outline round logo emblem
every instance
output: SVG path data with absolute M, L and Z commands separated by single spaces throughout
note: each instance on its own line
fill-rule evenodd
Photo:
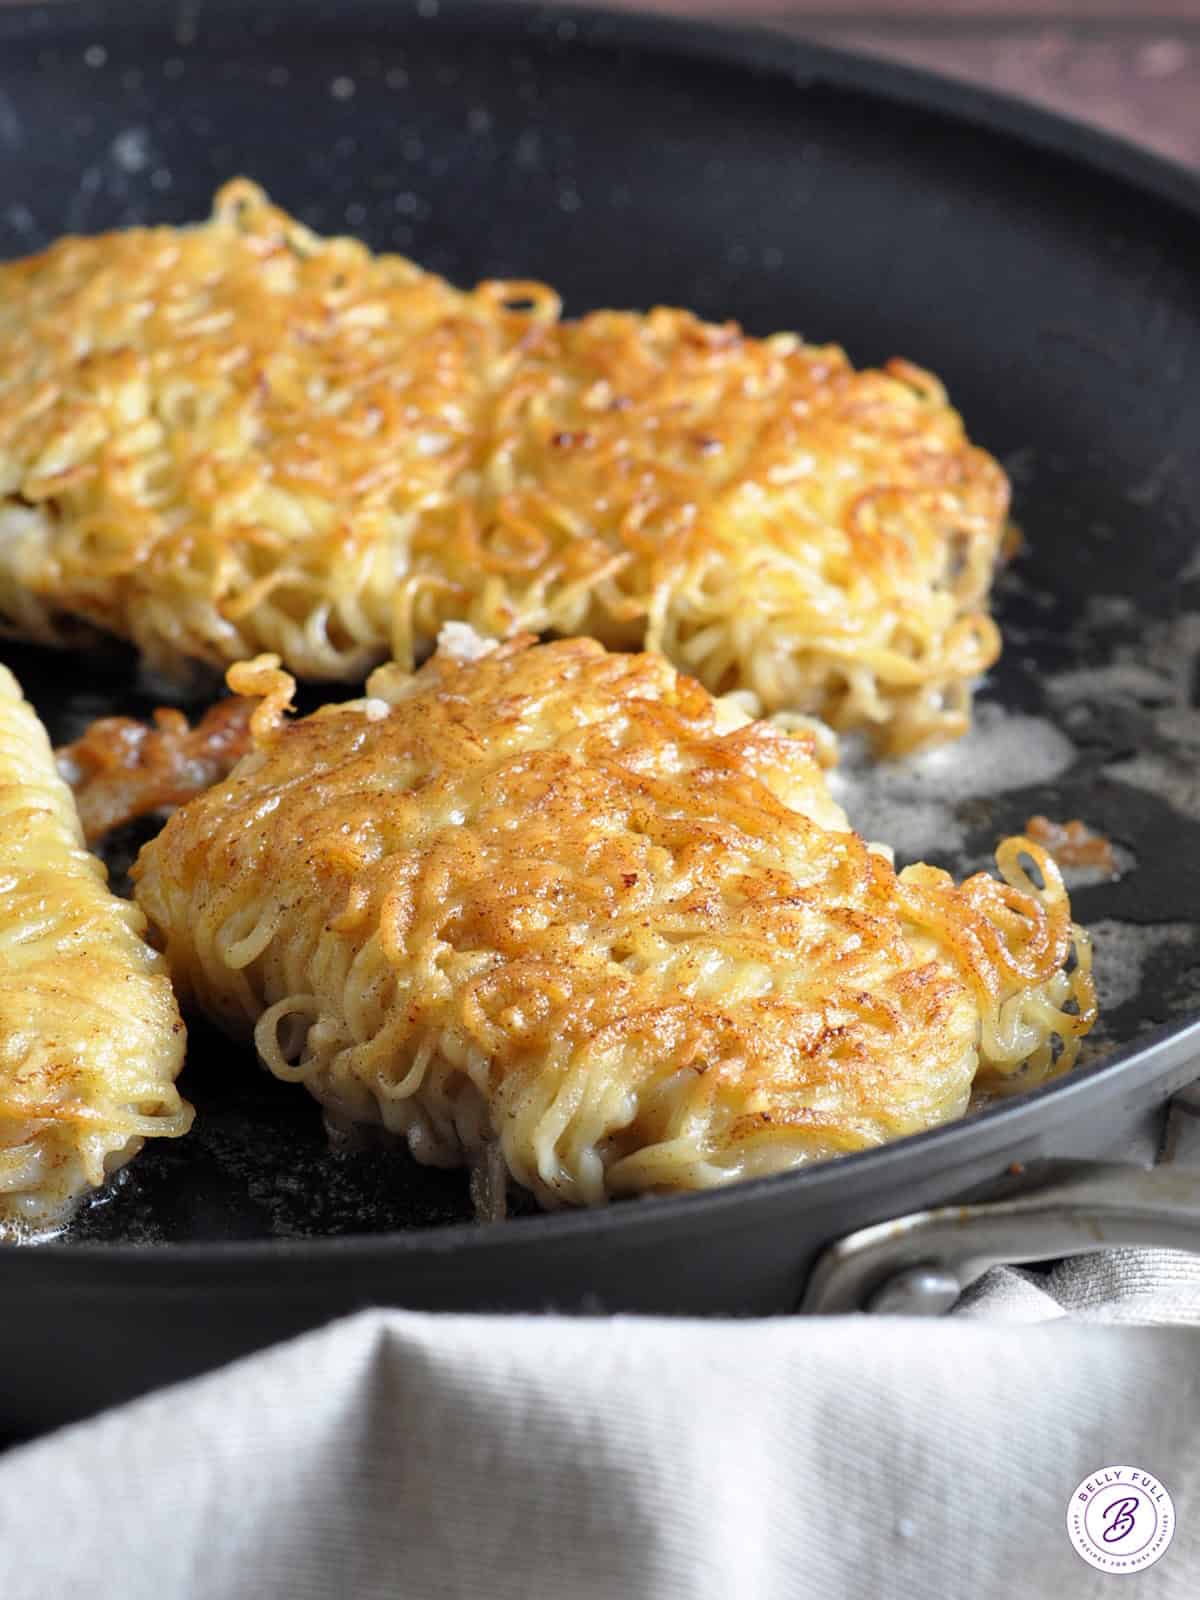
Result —
M 1140 1468 L 1122 1465 L 1099 1468 L 1078 1484 L 1070 1499 L 1066 1518 L 1067 1532 L 1078 1554 L 1096 1569 L 1114 1573 L 1136 1572 L 1156 1563 L 1165 1553 L 1176 1529 L 1172 1497 L 1154 1475 Z

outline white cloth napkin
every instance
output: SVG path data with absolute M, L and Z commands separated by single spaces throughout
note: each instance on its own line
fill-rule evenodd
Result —
M 84 1594 L 132 1600 L 450 1599 L 795 1600 L 947 1600 L 1111 1596 L 1117 1577 L 1088 1568 L 1070 1546 L 1064 1526 L 1071 1492 L 1085 1476 L 1116 1463 L 1143 1467 L 1173 1494 L 1179 1531 L 1159 1564 L 1129 1578 L 1126 1592 L 1159 1600 L 1193 1600 L 1200 1589 L 1200 1328 L 1099 1326 L 1066 1318 L 1023 1327 L 966 1317 L 937 1320 L 854 1318 L 708 1323 L 651 1319 L 503 1318 L 370 1312 L 12 1452 L 0 1462 L 0 1591 L 6 1600 L 48 1600 Z
M 603 1600 L 968 1600 L 1136 1596 L 1140 1600 L 1195 1600 L 1200 1593 L 1200 1259 L 1173 1252 L 1120 1250 L 1076 1259 L 1047 1271 L 996 1269 L 974 1286 L 946 1320 L 859 1317 L 710 1322 L 639 1318 L 485 1317 L 368 1312 L 0 1457 L 0 1600 L 53 1600 L 78 1594 L 123 1600 Z M 1173 1495 L 1178 1531 L 1160 1563 L 1124 1578 L 1087 1567 L 1067 1541 L 1067 1502 L 1083 1478 L 1117 1464 L 1144 1468 Z M 1200 1152 L 1200 1115 L 1167 1142 L 1170 1157 L 1190 1166 Z
M 1008 1268 L 995 1269 L 968 1292 L 954 1309 L 954 1316 L 1021 1322 L 1039 1322 L 1059 1317 L 1121 1325 L 1195 1325 L 1200 1329 L 1200 1257 L 1174 1251 L 1120 1249 L 1063 1261 L 1047 1273 Z

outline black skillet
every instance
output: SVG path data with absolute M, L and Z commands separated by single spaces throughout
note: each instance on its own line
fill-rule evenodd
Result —
M 1089 1062 L 1059 1084 L 892 1147 L 716 1194 L 474 1226 L 461 1177 L 425 1172 L 397 1154 L 330 1155 L 307 1097 L 267 1079 L 239 1052 L 194 1029 L 185 1089 L 198 1107 L 197 1131 L 177 1146 L 147 1151 L 116 1191 L 52 1244 L 0 1252 L 0 1433 L 32 1432 L 372 1302 L 435 1308 L 558 1308 L 756 1314 L 795 1309 L 821 1249 L 852 1229 L 994 1186 L 1013 1163 L 1104 1154 L 1197 1071 L 1200 836 L 1189 765 L 1199 749 L 1191 707 L 1188 609 L 1200 609 L 1193 555 L 1200 537 L 1200 192 L 1193 179 L 1155 159 L 1042 113 L 916 74 L 755 33 L 501 4 L 192 0 L 179 6 L 0 7 L 0 254 L 25 254 L 61 232 L 202 216 L 219 181 L 245 171 L 318 229 L 352 231 L 465 282 L 487 275 L 542 276 L 564 289 L 569 308 L 674 302 L 763 331 L 784 327 L 844 343 L 859 362 L 906 354 L 942 374 L 976 437 L 1009 465 L 1028 549 L 1000 585 L 998 611 L 1010 643 L 983 700 L 1065 723 L 1075 758 L 1049 775 L 1030 758 L 1029 784 L 947 801 L 954 824 L 940 857 L 961 870 L 1035 811 L 1085 819 L 1119 843 L 1132 870 L 1075 894 L 1079 918 L 1114 931 L 1100 985 L 1115 996 Z M 140 707 L 125 658 L 56 656 L 3 646 L 59 738 L 102 709 Z M 1122 966 L 1121 949 L 1143 954 L 1140 988 Z

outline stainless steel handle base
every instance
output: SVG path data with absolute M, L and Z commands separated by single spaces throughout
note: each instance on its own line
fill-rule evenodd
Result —
M 864 1311 L 917 1315 L 940 1315 L 988 1268 L 1003 1263 L 1028 1263 L 1125 1246 L 1158 1247 L 1200 1252 L 1200 1173 L 1168 1165 L 1147 1169 L 1126 1164 L 1059 1161 L 1030 1165 L 1020 1176 L 1034 1185 L 1004 1199 L 927 1210 L 858 1230 L 824 1251 L 812 1271 L 799 1309 L 807 1314 Z

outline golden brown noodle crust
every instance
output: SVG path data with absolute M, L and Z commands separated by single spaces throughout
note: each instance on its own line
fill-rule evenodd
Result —
M 547 1202 L 593 1203 L 612 1193 L 704 1186 L 874 1144 L 961 1114 L 976 1074 L 1032 1082 L 1070 1061 L 1094 1014 L 1085 950 L 1068 978 L 1073 936 L 1067 899 L 1052 863 L 1029 841 L 1007 841 L 1000 856 L 1007 883 L 980 874 L 960 888 L 928 866 L 900 873 L 849 831 L 812 757 L 812 741 L 740 718 L 658 657 L 610 655 L 589 639 L 538 646 L 519 640 L 471 662 L 442 649 L 414 678 L 388 667 L 373 676 L 368 697 L 291 722 L 283 716 L 292 681 L 266 661 L 235 667 L 230 687 L 265 697 L 252 726 L 256 747 L 225 782 L 178 811 L 136 866 L 138 900 L 161 937 L 179 992 L 237 1035 L 254 1031 L 261 1055 L 280 1077 L 302 1080 L 339 1121 L 383 1121 L 427 1161 L 457 1163 L 498 1138 L 508 1170 Z M 1021 867 L 1028 856 L 1044 875 L 1038 890 Z
M 190 1126 L 192 1111 L 173 1086 L 183 1060 L 185 1034 L 161 958 L 143 942 L 144 919 L 137 909 L 108 891 L 103 866 L 86 852 L 69 790 L 56 773 L 48 738 L 9 671 L 0 665 L 0 1237 L 60 1222 L 77 1198 L 134 1155 L 147 1136 L 179 1136 Z
M 593 634 L 611 646 L 659 648 L 715 691 L 751 688 L 765 707 L 819 712 L 838 727 L 865 726 L 892 752 L 964 730 L 971 679 L 996 657 L 999 636 L 982 610 L 1008 506 L 1007 481 L 995 461 L 970 444 L 938 381 L 904 361 L 857 373 L 839 348 L 809 346 L 788 333 L 760 341 L 669 308 L 560 321 L 558 297 L 543 284 L 488 282 L 465 294 L 397 256 L 374 256 L 352 239 L 318 239 L 240 179 L 221 191 L 211 223 L 64 239 L 40 256 L 0 267 L 0 618 L 21 633 L 50 638 L 66 612 L 133 640 L 156 668 L 177 672 L 189 657 L 220 664 L 272 648 L 301 676 L 349 679 L 388 653 L 405 663 L 425 653 L 443 621 L 461 617 L 494 637 L 523 631 Z

